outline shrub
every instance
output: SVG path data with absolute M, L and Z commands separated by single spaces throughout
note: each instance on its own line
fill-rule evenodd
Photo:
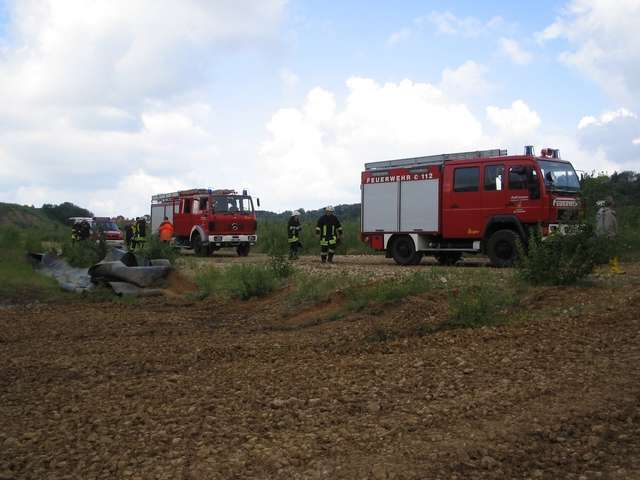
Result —
M 270 266 L 262 265 L 239 264 L 241 265 L 234 265 L 226 269 L 220 269 L 213 267 L 202 274 L 196 280 L 202 297 L 217 295 L 225 297 L 235 298 L 243 300 L 247 300 L 254 297 L 261 297 L 270 293 L 280 285 L 280 278 Z
M 553 234 L 543 239 L 536 233 L 530 237 L 528 248 L 520 247 L 520 259 L 518 265 L 518 271 L 521 278 L 534 285 L 544 284 L 557 285 L 573 284 L 591 273 L 595 265 L 606 263 L 615 253 L 615 242 L 602 237 L 596 237 L 591 227 L 586 227 L 568 235 Z
M 69 264 L 74 267 L 87 268 L 103 259 L 106 253 L 106 247 L 100 243 L 88 240 L 84 241 L 74 242 L 68 242 L 63 245 L 63 255 Z
M 319 276 L 303 274 L 297 275 L 294 280 L 292 291 L 289 299 L 291 305 L 308 304 L 318 304 L 326 302 L 340 290 L 346 289 L 353 285 L 353 279 L 345 273 L 338 275 Z
M 292 275 L 295 270 L 293 266 L 285 256 L 281 254 L 272 254 L 270 260 L 270 267 L 278 278 L 287 278 Z
M 503 319 L 504 314 L 504 310 L 510 301 L 509 296 L 503 291 L 490 284 L 484 283 L 467 287 L 449 294 L 449 317 L 442 328 L 465 328 L 496 324 Z
M 373 304 L 385 304 L 394 303 L 409 296 L 424 292 L 439 286 L 435 279 L 435 275 L 432 270 L 425 272 L 416 272 L 408 276 L 395 281 L 383 281 L 372 286 L 366 287 L 357 287 L 350 290 L 348 296 L 346 308 L 351 311 L 360 311 Z
M 152 235 L 147 237 L 143 248 L 142 248 L 136 252 L 151 259 L 167 259 L 173 264 L 179 255 L 176 248 L 167 242 L 162 242 L 157 235 Z

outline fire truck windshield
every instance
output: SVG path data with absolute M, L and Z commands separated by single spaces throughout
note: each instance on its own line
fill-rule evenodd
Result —
M 544 160 L 538 160 L 539 165 L 544 179 L 546 188 L 549 190 L 573 192 L 578 192 L 580 189 L 580 184 L 575 171 L 570 163 Z
M 227 195 L 223 196 L 213 196 L 212 210 L 216 213 L 229 214 L 235 214 L 239 213 L 246 214 L 253 214 L 254 211 L 251 197 L 239 195 Z

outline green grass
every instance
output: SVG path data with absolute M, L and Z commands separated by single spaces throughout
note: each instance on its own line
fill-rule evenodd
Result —
M 167 242 L 162 242 L 159 238 L 159 236 L 154 234 L 146 237 L 144 247 L 135 252 L 152 259 L 164 259 L 168 260 L 173 264 L 174 264 L 179 255 L 178 249 Z
M 43 243 L 47 238 L 41 232 L 10 227 L 0 227 L 0 282 L 0 300 L 23 302 L 36 300 L 41 301 L 46 301 L 60 298 L 65 295 L 54 279 L 47 277 L 36 272 L 26 256 L 27 251 L 40 252 L 44 250 Z
M 304 305 L 313 305 L 328 302 L 330 298 L 335 296 L 338 292 L 348 290 L 358 284 L 362 284 L 363 280 L 360 281 L 356 278 L 345 273 L 321 276 L 317 275 L 312 275 L 300 272 L 292 279 L 292 291 L 288 301 L 291 306 Z
M 441 286 L 434 271 L 430 269 L 422 272 L 416 272 L 401 278 L 393 280 L 384 280 L 369 286 L 351 288 L 347 294 L 347 300 L 344 307 L 346 311 L 353 312 L 357 312 L 373 306 L 381 306 L 395 303 L 409 296 L 415 295 L 441 287 Z
M 245 300 L 256 297 L 262 297 L 285 285 L 284 279 L 291 274 L 291 268 L 287 262 L 275 256 L 269 264 L 238 264 L 223 268 L 211 267 L 198 275 L 196 279 L 201 299 L 209 296 Z

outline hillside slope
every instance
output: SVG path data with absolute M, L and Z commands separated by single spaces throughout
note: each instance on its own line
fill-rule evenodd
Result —
M 52 219 L 44 213 L 42 209 L 14 204 L 6 203 L 0 203 L 0 227 L 13 226 L 21 229 L 26 228 L 44 229 L 48 230 L 61 228 L 64 224 Z

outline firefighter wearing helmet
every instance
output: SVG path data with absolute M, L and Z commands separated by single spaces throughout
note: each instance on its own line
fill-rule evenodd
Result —
M 316 234 L 320 236 L 321 256 L 322 264 L 327 262 L 332 263 L 336 248 L 343 231 L 339 220 L 334 214 L 334 208 L 328 205 L 325 209 L 325 214 L 318 220 L 316 228 Z
M 302 228 L 299 219 L 300 215 L 300 211 L 294 211 L 291 216 L 288 222 L 287 231 L 289 247 L 289 259 L 292 260 L 298 259 L 298 251 L 302 246 L 300 239 L 300 233 Z

